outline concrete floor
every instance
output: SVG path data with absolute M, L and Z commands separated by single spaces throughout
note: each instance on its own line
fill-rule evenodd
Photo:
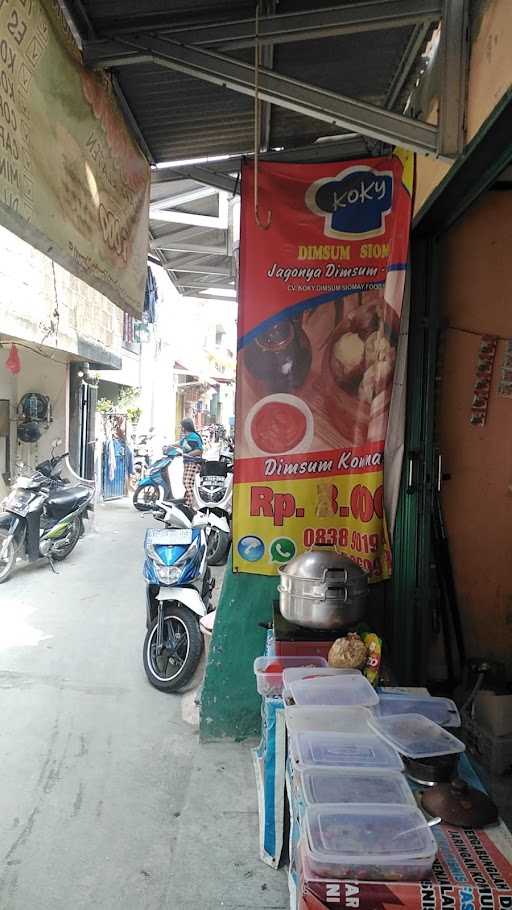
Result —
M 134 512 L 125 501 L 98 508 L 95 528 L 54 576 L 47 564 L 21 568 L 0 591 L 0 909 L 5 910 L 168 910 L 279 910 L 289 905 L 285 874 L 271 870 L 258 860 L 258 826 L 255 783 L 248 745 L 199 745 L 192 691 L 184 696 L 162 695 L 147 683 L 140 654 L 144 632 L 144 588 L 141 574 L 143 533 L 150 520 Z

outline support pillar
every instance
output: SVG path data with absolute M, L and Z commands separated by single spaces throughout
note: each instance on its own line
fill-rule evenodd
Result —
M 204 684 L 201 697 L 200 734 L 202 741 L 230 738 L 238 741 L 259 734 L 261 726 L 261 699 L 257 692 L 253 666 L 254 659 L 264 653 L 266 630 L 258 624 L 272 622 L 272 604 L 277 595 L 278 577 L 262 576 L 232 572 L 231 558 L 227 569 L 215 620 Z

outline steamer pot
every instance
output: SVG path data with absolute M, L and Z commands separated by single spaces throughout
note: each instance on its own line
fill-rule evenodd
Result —
M 301 554 L 279 569 L 280 583 L 278 587 L 280 598 L 280 610 L 284 618 L 291 623 L 307 628 L 318 629 L 338 629 L 356 623 L 364 617 L 368 592 L 368 581 L 366 573 L 349 558 L 330 550 L 312 550 Z

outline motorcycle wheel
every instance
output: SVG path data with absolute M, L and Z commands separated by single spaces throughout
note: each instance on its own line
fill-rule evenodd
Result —
M 158 484 L 152 483 L 141 487 L 137 487 L 133 495 L 133 503 L 136 509 L 140 511 L 150 511 L 158 501 L 163 498 L 163 490 Z
M 217 528 L 211 528 L 208 538 L 207 545 L 207 561 L 208 565 L 213 566 L 221 565 L 226 563 L 227 558 L 231 541 L 231 534 Z
M 203 641 L 197 617 L 187 608 L 176 604 L 172 604 L 164 609 L 164 640 L 168 638 L 170 630 L 180 640 L 174 656 L 166 649 L 157 657 L 156 646 L 158 616 L 147 631 L 143 647 L 143 660 L 145 672 L 150 683 L 159 690 L 169 692 L 181 689 L 189 682 L 198 666 L 202 651 Z
M 8 580 L 14 568 L 16 560 L 16 553 L 13 541 L 11 541 L 7 550 L 7 555 L 3 559 L 0 555 L 0 584 Z M 8 531 L 3 529 L 0 532 L 0 552 L 4 542 L 8 535 Z
M 76 546 L 81 535 L 82 529 L 81 518 L 76 518 L 70 525 L 67 534 L 55 541 L 51 548 L 50 552 L 51 558 L 55 561 L 62 561 L 68 557 Z

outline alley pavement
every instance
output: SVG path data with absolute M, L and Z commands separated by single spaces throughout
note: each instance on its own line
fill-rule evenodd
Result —
M 271 870 L 258 860 L 258 822 L 255 783 L 248 744 L 200 745 L 192 690 L 182 696 L 161 694 L 147 683 L 142 664 L 142 643 L 145 632 L 144 585 L 142 575 L 144 530 L 152 520 L 135 512 L 125 500 L 98 507 L 95 527 L 54 575 L 46 563 L 22 568 L 0 589 L 0 910 L 193 910 L 280 910 L 288 905 L 285 874 Z

